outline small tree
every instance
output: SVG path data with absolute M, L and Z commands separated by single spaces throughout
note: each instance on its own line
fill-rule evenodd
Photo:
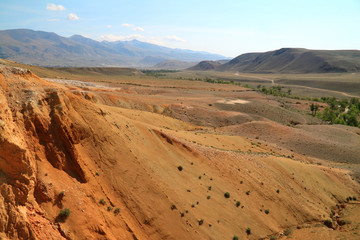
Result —
M 319 107 L 319 105 L 317 104 L 312 103 L 310 106 L 310 109 L 312 113 L 313 118 L 315 116 L 317 111 L 318 111 Z

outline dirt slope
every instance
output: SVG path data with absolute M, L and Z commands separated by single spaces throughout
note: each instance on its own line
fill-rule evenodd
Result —
M 219 134 L 211 128 L 199 126 L 152 112 L 120 107 L 110 104 L 118 92 L 102 89 L 101 94 L 88 88 L 70 87 L 45 81 L 26 70 L 0 66 L 1 103 L 0 116 L 0 227 L 1 237 L 12 239 L 231 239 L 236 235 L 241 239 L 259 239 L 281 234 L 286 228 L 324 222 L 340 202 L 344 202 L 348 196 L 358 196 L 359 186 L 346 171 L 312 164 L 283 157 L 268 146 L 262 145 L 242 137 Z M 69 208 L 70 214 L 67 218 L 59 216 L 60 209 Z M 224 197 L 225 192 L 231 193 L 229 198 Z M 245 233 L 247 228 L 251 228 L 250 234 Z

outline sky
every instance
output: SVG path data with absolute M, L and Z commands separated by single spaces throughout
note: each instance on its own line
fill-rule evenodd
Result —
M 219 54 L 229 57 L 234 57 L 246 52 L 261 52 L 273 50 L 285 47 L 295 47 L 313 49 L 360 49 L 360 0 L 227 0 L 131 0 L 17 0 L 0 0 L 0 30 L 13 29 L 29 29 L 53 32 L 68 38 L 76 33 L 99 41 L 131 40 L 135 39 L 168 47 L 210 52 Z

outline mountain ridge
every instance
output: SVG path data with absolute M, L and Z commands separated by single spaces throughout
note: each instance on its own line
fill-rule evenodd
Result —
M 9 30 L 4 30 L 0 31 L 0 58 L 8 59 L 26 64 L 56 67 L 54 66 L 65 67 L 71 66 L 76 67 L 94 66 L 138 67 L 151 67 L 165 60 L 176 60 L 190 62 L 198 62 L 204 60 L 211 60 L 224 59 L 225 57 L 217 54 L 207 53 L 188 50 L 174 49 L 161 46 L 136 40 L 128 41 L 118 41 L 114 42 L 102 41 L 101 42 L 79 35 L 74 35 L 70 37 L 63 37 L 52 32 L 38 31 L 27 29 L 13 29 Z
M 360 50 L 313 50 L 302 48 L 282 48 L 277 50 L 258 53 L 246 53 L 236 57 L 224 64 L 219 64 L 213 61 L 204 61 L 188 69 L 191 70 L 205 70 L 245 72 L 254 73 L 316 73 L 339 72 L 360 72 Z

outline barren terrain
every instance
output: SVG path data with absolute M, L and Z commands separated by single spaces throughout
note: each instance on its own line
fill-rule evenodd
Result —
M 309 101 L 288 100 L 262 95 L 253 90 L 236 85 L 212 84 L 208 82 L 148 77 L 137 71 L 129 70 L 113 75 L 106 73 L 90 74 L 56 72 L 57 76 L 52 76 L 49 69 L 43 69 L 49 79 L 43 79 L 23 68 L 15 68 L 13 62 L 1 61 L 0 70 L 0 238 L 9 239 L 233 239 L 235 235 L 242 239 L 360 239 L 359 197 L 360 128 L 326 124 L 308 114 Z M 66 207 L 71 214 L 66 217 L 58 214 Z M 323 224 L 325 220 L 331 220 L 331 229 Z

